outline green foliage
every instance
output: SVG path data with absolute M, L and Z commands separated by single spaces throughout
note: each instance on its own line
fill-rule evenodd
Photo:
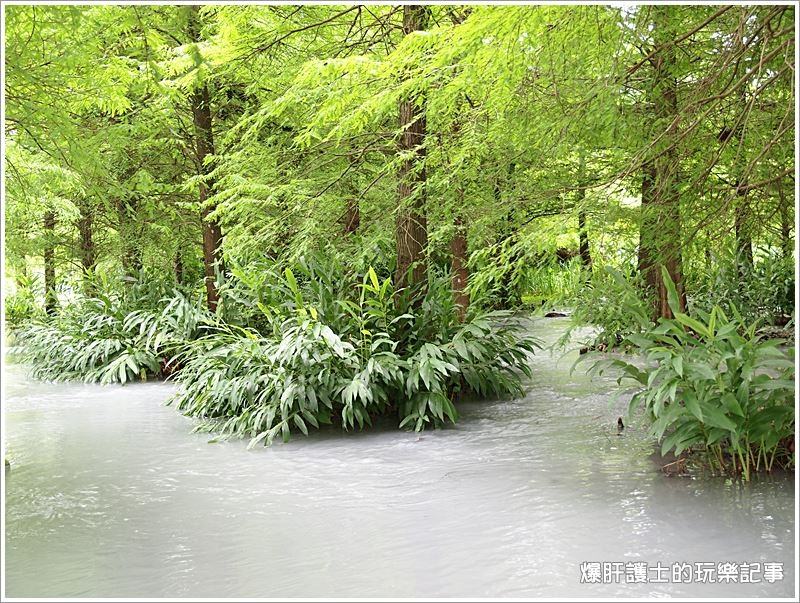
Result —
M 562 344 L 568 342 L 575 328 L 588 324 L 595 326 L 598 330 L 587 344 L 591 348 L 608 350 L 630 342 L 629 336 L 641 333 L 652 326 L 650 311 L 638 278 L 628 278 L 619 270 L 610 266 L 606 266 L 599 270 L 595 270 L 589 279 L 573 300 L 572 326 L 561 339 Z
M 795 296 L 794 257 L 775 251 L 765 250 L 751 268 L 734 257 L 715 256 L 714 266 L 702 274 L 695 277 L 698 282 L 691 298 L 692 306 L 707 311 L 717 304 L 731 314 L 734 307 L 748 321 L 759 321 L 773 325 L 783 323 L 795 314 L 796 304 Z
M 670 289 L 674 319 L 661 319 L 658 325 L 640 334 L 631 334 L 626 338 L 642 352 L 648 364 L 645 368 L 618 358 L 596 362 L 592 370 L 600 372 L 612 366 L 621 371 L 620 381 L 632 381 L 635 385 L 629 412 L 641 407 L 651 423 L 651 433 L 662 443 L 661 454 L 671 451 L 678 455 L 687 450 L 703 453 L 710 464 L 724 472 L 740 473 L 748 480 L 753 470 L 771 470 L 776 462 L 789 466 L 794 465 L 794 453 L 789 451 L 788 444 L 794 440 L 794 349 L 784 350 L 780 340 L 764 340 L 756 333 L 757 323 L 747 323 L 734 308 L 730 317 L 717 305 L 708 312 L 697 310 L 693 317 L 679 312 L 674 287 L 665 271 L 664 276 Z
M 43 309 L 37 302 L 35 292 L 37 282 L 35 278 L 21 276 L 17 278 L 15 289 L 13 293 L 5 296 L 4 302 L 5 306 L 5 318 L 7 326 L 12 330 L 16 329 L 26 322 L 42 318 L 44 314 Z
M 166 291 L 164 287 L 155 285 L 151 278 L 143 282 L 124 285 L 121 291 L 96 291 L 94 297 L 82 298 L 66 307 L 55 317 L 40 317 L 14 330 L 15 347 L 11 351 L 13 356 L 30 366 L 33 376 L 47 380 L 81 380 L 103 384 L 121 383 L 163 375 L 168 361 L 177 348 L 198 335 L 203 322 L 208 319 L 207 313 L 198 302 L 192 302 L 179 291 Z M 168 298 L 160 297 L 167 293 L 172 295 Z
M 251 320 L 257 310 L 263 316 L 248 325 L 219 324 L 212 332 L 190 343 L 175 359 L 183 367 L 177 377 L 183 388 L 173 401 L 183 412 L 206 420 L 201 428 L 228 436 L 249 436 L 252 444 L 290 438 L 290 433 L 333 422 L 347 429 L 363 428 L 379 415 L 396 412 L 400 426 L 418 430 L 458 419 L 454 400 L 467 390 L 483 396 L 517 395 L 522 391 L 520 376 L 530 374 L 527 362 L 537 343 L 521 335 L 505 313 L 476 314 L 465 324 L 457 323 L 446 278 L 431 278 L 423 302 L 416 304 L 394 291 L 389 277 L 381 277 L 370 267 L 364 275 L 344 274 L 335 260 L 316 256 L 282 269 L 259 270 L 257 279 L 240 274 L 249 287 Z M 241 301 L 244 288 L 233 286 L 226 291 Z

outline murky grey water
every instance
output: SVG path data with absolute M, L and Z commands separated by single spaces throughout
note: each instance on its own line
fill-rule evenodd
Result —
M 462 419 L 456 427 L 420 435 L 385 429 L 356 434 L 324 433 L 249 452 L 241 441 L 208 445 L 205 436 L 189 433 L 191 422 L 162 404 L 173 390 L 172 385 L 151 383 L 116 387 L 40 383 L 28 380 L 18 366 L 7 370 L 5 416 L 11 471 L 6 473 L 6 596 L 123 596 L 127 597 L 452 596 L 792 596 L 794 589 L 794 482 L 791 476 L 743 485 L 719 479 L 666 478 L 649 461 L 650 444 L 635 424 L 617 438 L 615 421 L 625 403 L 609 403 L 610 380 L 591 380 L 580 371 L 568 374 L 575 353 L 560 359 L 544 353 L 534 360 L 535 378 L 524 400 L 462 404 Z M 580 584 L 582 561 L 671 563 L 676 562 L 783 562 L 784 580 L 751 584 Z M 560 319 L 536 322 L 535 330 L 553 342 L 567 323 Z

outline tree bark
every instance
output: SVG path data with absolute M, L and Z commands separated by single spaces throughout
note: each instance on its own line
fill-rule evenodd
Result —
M 578 214 L 579 246 L 579 255 L 581 259 L 581 263 L 583 267 L 587 268 L 591 267 L 592 263 L 588 233 L 586 225 L 586 215 L 584 210 L 579 209 Z
M 742 191 L 739 184 L 737 182 L 736 196 L 737 194 L 737 202 L 734 212 L 734 227 L 736 243 L 736 259 L 738 275 L 741 280 L 752 272 L 754 266 L 753 261 L 753 249 L 751 231 L 751 212 L 747 198 L 746 190 Z
M 673 314 L 668 302 L 667 290 L 656 262 L 665 267 L 678 292 L 679 311 L 685 311 L 686 301 L 682 268 L 679 181 L 679 156 L 675 144 L 678 137 L 678 113 L 677 82 L 675 71 L 674 27 L 671 21 L 672 6 L 653 6 L 653 35 L 657 50 L 653 56 L 652 104 L 654 121 L 654 137 L 662 136 L 653 146 L 653 181 L 652 198 L 644 210 L 650 209 L 650 217 L 643 215 L 641 237 L 646 248 L 644 265 L 647 283 L 655 282 L 654 317 L 672 318 Z
M 793 221 L 790 217 L 790 207 L 787 201 L 783 186 L 783 182 L 779 182 L 777 186 L 780 204 L 779 208 L 781 224 L 781 247 L 783 258 L 791 257 L 794 246 L 791 231 Z
M 43 254 L 44 258 L 44 278 L 45 300 L 45 310 L 48 315 L 55 315 L 58 305 L 58 300 L 56 290 L 55 249 L 55 233 L 56 219 L 55 212 L 50 210 L 45 213 L 44 220 L 45 245 Z
M 345 235 L 354 234 L 358 229 L 360 225 L 360 211 L 358 198 L 354 196 L 349 196 L 346 201 L 346 209 L 344 221 L 344 227 L 343 231 Z
M 222 253 L 223 236 L 219 223 L 208 216 L 216 209 L 206 203 L 214 183 L 207 178 L 210 171 L 207 161 L 207 157 L 214 154 L 214 145 L 209 87 L 204 83 L 191 94 L 190 99 L 195 135 L 195 157 L 198 175 L 204 177 L 199 183 L 199 202 L 201 207 L 202 239 L 207 305 L 210 311 L 216 311 L 219 299 L 219 293 L 216 274 L 224 272 Z M 198 14 L 199 6 L 189 6 L 188 11 L 188 29 L 190 40 L 196 43 L 200 41 L 200 32 Z
M 587 228 L 586 225 L 586 214 L 583 205 L 586 194 L 585 183 L 586 185 L 585 168 L 585 158 L 582 150 L 579 157 L 578 187 L 579 186 L 577 197 L 578 217 L 579 251 L 582 266 L 586 268 L 591 267 L 592 262 Z
M 509 309 L 517 307 L 521 302 L 521 296 L 513 281 L 519 264 L 522 260 L 518 245 L 515 204 L 507 203 L 508 208 L 500 224 L 497 242 L 499 246 L 507 246 L 509 253 L 508 260 L 501 274 L 494 307 L 498 309 Z M 503 206 L 501 176 L 497 175 L 493 183 L 493 195 L 495 203 L 498 207 Z M 512 184 L 512 179 L 516 170 L 516 163 L 510 162 L 507 167 L 505 182 L 506 188 L 510 188 Z
M 426 124 L 424 102 L 421 97 L 400 100 L 399 107 L 399 118 L 402 132 L 398 145 L 398 152 L 409 155 L 401 164 L 398 176 L 398 208 L 395 227 L 397 263 L 395 277 L 395 285 L 398 290 L 417 284 L 423 285 L 427 276 L 427 242 L 425 148 Z M 408 35 L 415 31 L 424 30 L 427 24 L 428 8 L 420 5 L 404 5 L 403 10 L 403 33 Z
M 94 267 L 96 263 L 96 251 L 93 238 L 93 219 L 91 206 L 86 198 L 80 200 L 78 204 L 79 208 L 78 228 L 80 239 L 80 258 L 83 271 L 83 285 L 85 294 L 91 294 L 91 278 Z
M 183 262 L 182 254 L 179 249 L 176 253 L 174 264 L 174 271 L 176 283 L 179 285 L 183 284 L 184 269 Z
M 751 227 L 752 214 L 748 198 L 747 183 L 745 177 L 745 160 L 743 153 L 745 144 L 746 120 L 744 115 L 747 110 L 746 88 L 742 86 L 739 96 L 740 124 L 736 130 L 739 141 L 739 146 L 735 162 L 736 180 L 735 184 L 736 204 L 734 210 L 734 231 L 736 243 L 736 262 L 738 275 L 740 280 L 752 273 L 753 265 L 752 226 Z

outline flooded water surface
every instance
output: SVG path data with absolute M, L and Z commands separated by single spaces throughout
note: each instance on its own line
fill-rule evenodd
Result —
M 564 357 L 543 352 L 533 360 L 534 376 L 523 399 L 464 403 L 456 427 L 416 434 L 386 428 L 352 434 L 329 431 L 248 452 L 243 441 L 209 444 L 207 436 L 191 433 L 192 422 L 164 404 L 175 386 L 159 383 L 107 386 L 41 383 L 26 378 L 23 368 L 10 366 L 6 372 L 5 426 L 11 470 L 6 472 L 6 595 L 12 597 L 292 597 L 445 597 L 658 596 L 792 596 L 794 592 L 794 479 L 788 475 L 744 485 L 720 478 L 666 478 L 649 458 L 653 445 L 635 422 L 618 437 L 616 423 L 626 401 L 611 402 L 612 379 L 590 379 L 581 369 L 569 374 L 575 351 Z M 607 584 L 581 582 L 583 562 L 646 563 L 649 568 L 677 563 L 761 563 L 756 583 L 655 583 L 652 569 L 646 582 L 626 582 L 625 573 Z M 557 319 L 536 321 L 532 329 L 549 343 L 557 339 L 567 322 Z M 783 579 L 764 580 L 763 568 L 770 563 L 783 563 Z

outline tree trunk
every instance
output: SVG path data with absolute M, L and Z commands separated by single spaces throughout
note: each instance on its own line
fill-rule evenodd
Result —
M 739 184 L 737 182 L 736 196 L 737 194 L 737 203 L 734 212 L 734 227 L 736 243 L 736 259 L 738 275 L 740 280 L 752 273 L 753 267 L 753 250 L 751 232 L 751 212 L 746 195 L 746 191 L 742 191 Z
M 179 249 L 176 253 L 174 264 L 174 271 L 176 283 L 179 285 L 183 284 L 184 268 L 183 263 L 182 254 Z
M 579 251 L 582 266 L 586 268 L 591 267 L 592 262 L 587 228 L 586 227 L 586 214 L 583 205 L 586 195 L 585 158 L 582 149 L 579 158 L 578 183 L 579 188 L 577 197 L 578 217 Z
M 462 216 L 458 214 L 454 220 L 455 231 L 450 245 L 451 255 L 452 288 L 454 301 L 457 309 L 457 318 L 459 322 L 464 322 L 470 301 L 469 295 L 466 290 L 469 276 L 467 265 L 468 256 L 467 237 L 467 230 Z M 463 200 L 463 190 L 461 196 Z
M 208 216 L 216 209 L 207 205 L 207 201 L 214 184 L 207 178 L 203 178 L 199 185 L 199 200 L 201 208 L 202 238 L 207 305 L 211 311 L 215 311 L 219 300 L 219 294 L 216 275 L 218 270 L 223 273 L 222 245 L 223 239 L 219 223 Z M 195 157 L 198 176 L 208 176 L 210 169 L 206 162 L 207 157 L 214 154 L 214 146 L 209 87 L 204 83 L 193 92 L 190 97 L 195 136 Z M 198 16 L 199 6 L 188 6 L 188 28 L 190 40 L 196 43 L 200 41 L 200 32 Z
M 582 266 L 588 268 L 592 266 L 592 260 L 590 252 L 590 247 L 586 223 L 586 215 L 584 210 L 579 209 L 578 214 L 579 246 L 579 253 Z
M 395 277 L 395 285 L 398 290 L 417 284 L 424 284 L 427 274 L 427 226 L 425 209 L 426 201 L 425 140 L 426 130 L 425 109 L 421 98 L 412 98 L 399 101 L 399 118 L 402 131 L 398 146 L 398 152 L 409 155 L 401 164 L 398 176 L 398 210 L 396 220 L 396 243 L 397 263 Z M 403 10 L 403 33 L 408 36 L 412 32 L 425 29 L 428 15 L 428 8 L 420 5 L 404 5 Z
M 45 243 L 44 254 L 44 278 L 45 300 L 45 310 L 48 315 L 55 315 L 58 305 L 58 300 L 56 290 L 55 251 L 55 235 L 56 217 L 54 211 L 46 211 L 44 218 Z
M 791 231 L 793 221 L 790 217 L 790 207 L 787 201 L 782 181 L 777 184 L 780 205 L 779 208 L 781 224 L 781 247 L 783 258 L 791 257 L 794 246 Z
M 509 309 L 517 307 L 521 302 L 521 297 L 513 281 L 518 269 L 518 265 L 522 260 L 518 245 L 515 204 L 508 203 L 508 209 L 503 217 L 499 228 L 498 245 L 505 245 L 509 251 L 508 259 L 502 271 L 496 296 L 495 307 L 499 309 Z M 495 203 L 498 207 L 503 205 L 501 180 L 499 176 L 493 182 L 493 195 Z M 510 162 L 507 168 L 506 187 L 509 188 L 516 168 L 516 163 Z
M 654 317 L 671 318 L 673 314 L 668 304 L 667 290 L 655 262 L 659 262 L 665 267 L 679 294 L 679 310 L 684 312 L 686 303 L 682 270 L 679 183 L 679 158 L 676 146 L 678 135 L 677 81 L 675 71 L 674 25 L 669 21 L 674 7 L 666 6 L 653 6 L 653 35 L 657 50 L 653 58 L 654 72 L 652 91 L 652 105 L 654 113 L 654 137 L 662 136 L 653 147 L 653 196 L 650 204 L 653 221 L 643 216 L 645 246 L 650 246 L 650 240 L 656 255 L 645 254 L 645 270 L 650 272 L 648 282 L 656 278 L 656 297 L 654 301 Z
M 83 271 L 83 279 L 84 293 L 91 294 L 91 277 L 96 261 L 96 252 L 93 237 L 93 222 L 92 209 L 87 199 L 83 198 L 78 204 L 80 214 L 78 220 L 78 227 L 80 239 L 80 258 Z
M 734 210 L 734 229 L 736 244 L 736 260 L 738 276 L 740 280 L 752 273 L 753 265 L 752 226 L 751 227 L 752 214 L 747 193 L 745 173 L 745 159 L 743 155 L 745 141 L 746 123 L 745 115 L 747 108 L 746 88 L 742 87 L 739 96 L 739 109 L 742 115 L 740 117 L 741 122 L 736 131 L 739 141 L 739 146 L 735 162 L 736 178 L 735 186 L 736 202 Z
M 345 235 L 354 234 L 358 229 L 360 225 L 360 211 L 358 198 L 355 196 L 347 197 L 346 205 L 346 209 L 344 221 L 344 227 L 343 231 Z

